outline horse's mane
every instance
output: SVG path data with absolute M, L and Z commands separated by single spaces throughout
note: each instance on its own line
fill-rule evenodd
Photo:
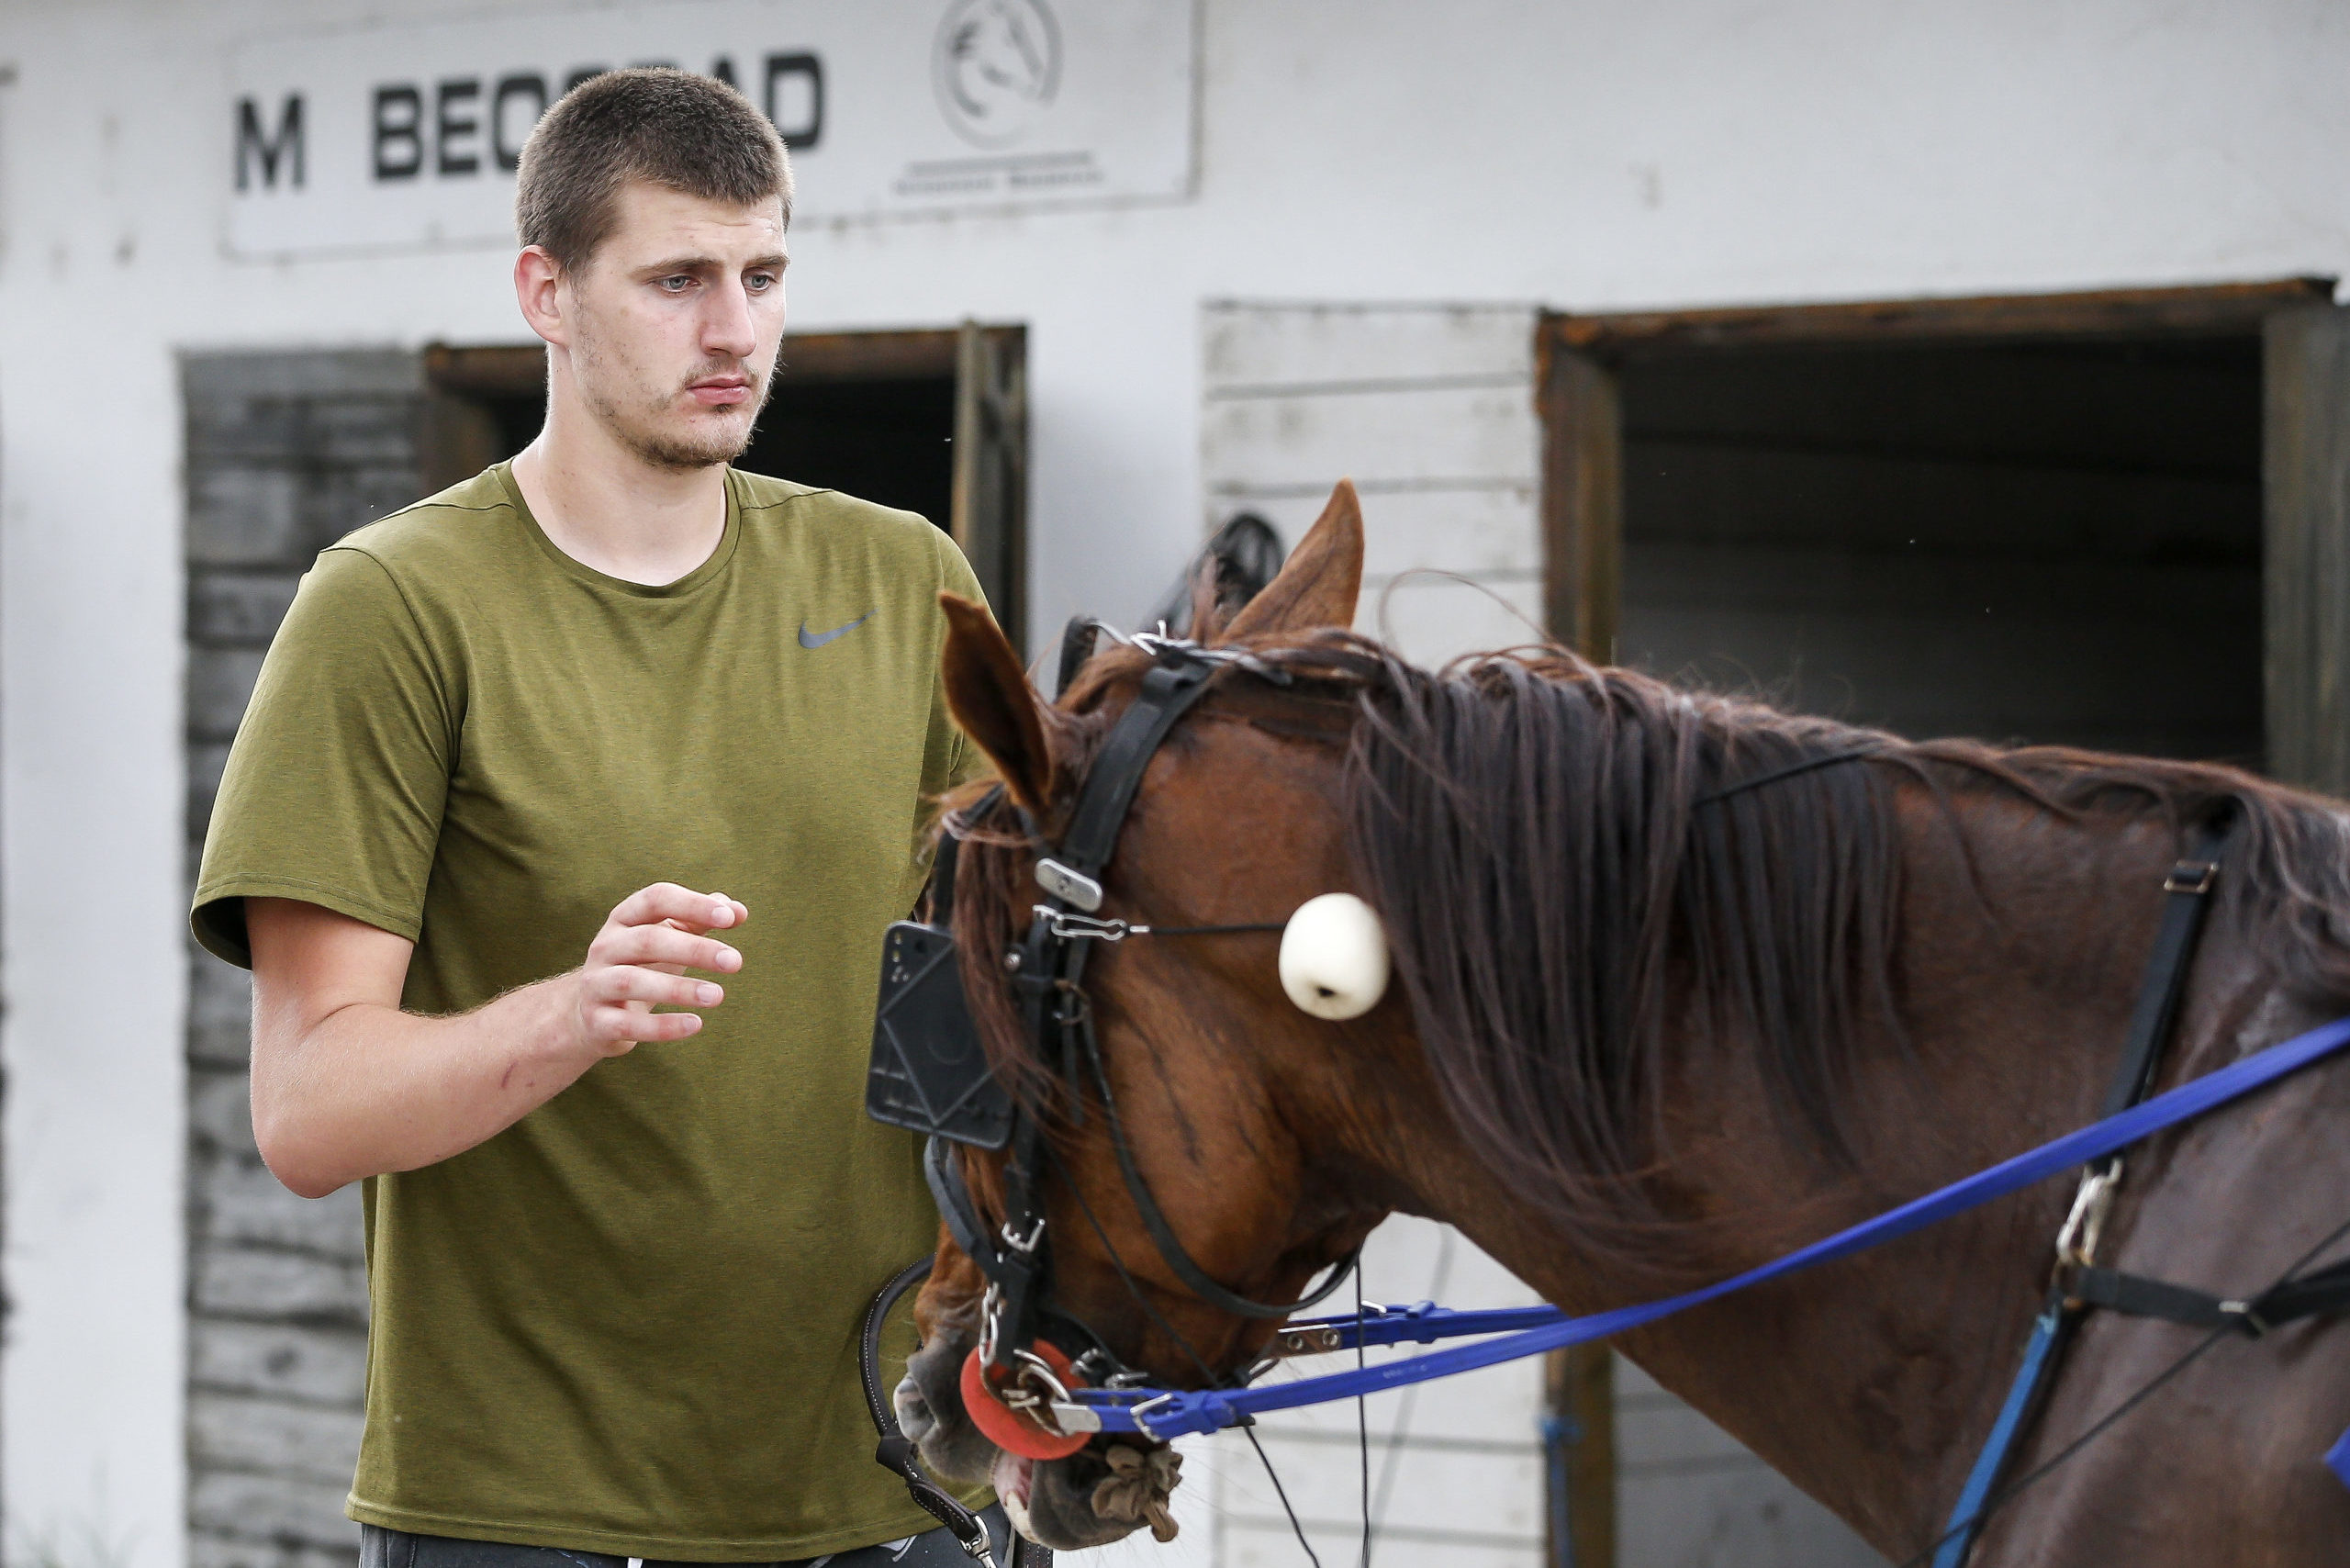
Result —
M 1587 663 L 1554 646 L 1469 656 L 1429 672 L 1365 638 L 1330 632 L 1239 644 L 1291 680 L 1285 687 L 1232 669 L 1203 708 L 1343 746 L 1347 847 L 1362 891 L 1382 915 L 1418 1036 L 1459 1127 L 1494 1167 L 1589 1245 L 1614 1252 L 1662 1223 L 1639 1179 L 1655 1169 L 1668 1039 L 1691 1022 L 1754 1052 L 1784 1126 L 1822 1159 L 1849 1159 L 1840 1091 L 1864 1041 L 1901 1043 L 1892 959 L 1902 874 L 1895 795 L 1907 781 L 1950 812 L 1961 794 L 1995 790 L 2069 820 L 2108 815 L 2188 826 L 2232 803 L 2244 819 L 2222 885 L 2232 907 L 2264 923 L 2277 983 L 2311 999 L 2350 999 L 2350 828 L 2331 804 L 2227 767 L 1964 741 L 1919 742 Z M 1063 773 L 1080 778 L 1108 727 L 1102 699 L 1133 680 L 1144 655 L 1114 649 L 1091 661 L 1046 721 Z M 968 852 L 957 924 L 966 955 L 996 953 L 1034 897 L 1016 883 L 1018 857 Z M 1052 1074 L 1020 1031 L 1001 968 L 966 958 L 966 979 L 997 1067 L 1031 1092 Z M 1867 758 L 1804 768 L 1797 765 L 1861 751 Z

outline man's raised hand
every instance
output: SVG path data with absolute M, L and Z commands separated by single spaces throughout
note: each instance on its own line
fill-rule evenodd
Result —
M 643 888 L 615 907 L 589 947 L 585 963 L 576 975 L 577 1026 L 583 1042 L 607 1057 L 624 1053 L 640 1042 L 681 1039 L 699 1031 L 704 1019 L 696 1012 L 654 1013 L 655 1004 L 692 1009 L 715 1007 L 723 1001 L 722 986 L 686 976 L 688 969 L 724 974 L 741 969 L 741 953 L 708 934 L 737 926 L 748 920 L 747 907 L 721 894 L 701 893 L 666 881 Z

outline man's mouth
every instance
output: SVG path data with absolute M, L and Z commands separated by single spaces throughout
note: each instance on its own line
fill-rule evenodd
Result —
M 737 405 L 749 401 L 752 395 L 752 386 L 748 377 L 737 376 L 708 377 L 689 384 L 687 390 L 699 405 L 707 408 L 721 408 Z

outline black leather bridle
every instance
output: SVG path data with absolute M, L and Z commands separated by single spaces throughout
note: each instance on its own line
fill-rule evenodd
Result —
M 878 1119 L 927 1135 L 924 1172 L 950 1235 L 987 1278 L 979 1348 L 984 1366 L 1009 1375 L 1005 1401 L 1046 1424 L 1086 1419 L 1035 1343 L 1048 1338 L 1070 1355 L 1080 1376 L 1102 1384 L 1136 1375 L 1082 1320 L 1050 1304 L 1051 1241 L 1042 1192 L 1052 1151 L 1040 1116 L 991 1077 L 960 985 L 952 935 L 956 869 L 962 837 L 1015 805 L 999 785 L 942 834 L 926 901 L 929 920 L 893 925 L 886 953 L 867 1108 Z M 1276 1305 L 1248 1298 L 1214 1278 L 1189 1255 L 1137 1168 L 1105 1066 L 1082 978 L 1095 945 L 1134 937 L 1281 932 L 1281 922 L 1169 928 L 1102 918 L 1102 876 L 1149 761 L 1176 724 L 1206 694 L 1214 673 L 1230 665 L 1283 685 L 1289 676 L 1245 653 L 1145 633 L 1123 640 L 1152 656 L 1135 700 L 1116 720 L 1087 774 L 1058 844 L 1048 843 L 1024 811 L 1021 827 L 1039 852 L 1035 873 L 1041 897 L 1024 935 L 1002 955 L 1023 1028 L 1074 1122 L 1098 1103 L 1125 1184 L 1158 1253 L 1176 1278 L 1205 1304 L 1243 1318 L 1281 1319 L 1324 1300 L 1341 1284 L 1360 1249 L 1337 1260 L 1324 1283 L 1299 1300 Z M 991 1226 L 972 1193 L 951 1144 L 1005 1150 L 1002 1221 Z

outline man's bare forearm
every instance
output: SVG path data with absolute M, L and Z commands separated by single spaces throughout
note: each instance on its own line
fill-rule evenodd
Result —
M 688 967 L 729 973 L 741 968 L 741 954 L 708 935 L 748 918 L 740 903 L 659 883 L 622 902 L 593 940 L 582 968 L 511 991 L 466 1014 L 438 1017 L 405 1013 L 397 1007 L 413 944 L 357 921 L 295 900 L 247 900 L 254 963 L 252 1116 L 259 1149 L 277 1178 L 298 1194 L 319 1197 L 358 1178 L 427 1166 L 477 1146 L 555 1096 L 598 1062 L 645 1041 L 683 1040 L 702 1026 L 696 1012 L 654 1012 L 655 1007 L 713 1008 L 724 999 L 722 986 L 684 974 Z
M 272 1170 L 293 1192 L 315 1198 L 367 1175 L 420 1168 L 464 1151 L 506 1129 L 576 1080 L 606 1054 L 584 1046 L 564 1022 L 576 1008 L 563 992 L 577 977 L 566 975 L 520 989 L 466 1014 L 432 1018 L 367 1002 L 345 1004 L 307 1030 L 280 1070 L 281 1081 L 264 1086 L 258 1070 L 254 1084 L 255 1131 Z

